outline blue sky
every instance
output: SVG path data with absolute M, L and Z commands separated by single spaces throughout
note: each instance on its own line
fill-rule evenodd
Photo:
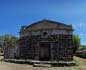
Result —
M 74 29 L 74 33 L 80 36 L 81 38 L 81 42 L 82 44 L 86 44 L 86 0 L 0 0 L 0 35 L 7 34 L 5 33 L 10 34 L 18 36 L 20 35 L 18 34 L 20 27 L 23 25 L 28 25 L 32 23 L 43 19 L 47 19 L 59 22 L 62 22 L 66 24 L 72 24 Z

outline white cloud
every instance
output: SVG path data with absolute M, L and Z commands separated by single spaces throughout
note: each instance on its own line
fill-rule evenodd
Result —
M 74 24 L 73 27 L 75 28 L 79 28 L 86 27 L 86 23 L 80 23 L 78 24 Z
M 77 26 L 82 27 L 86 26 L 86 24 L 84 23 L 79 23 L 80 24 Z

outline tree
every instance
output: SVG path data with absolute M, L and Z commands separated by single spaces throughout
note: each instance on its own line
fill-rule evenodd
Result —
M 73 49 L 73 53 L 75 53 L 81 45 L 80 42 L 80 37 L 77 35 L 73 35 L 72 39 L 73 41 L 74 48 Z
M 3 36 L 0 36 L 0 48 L 2 48 L 2 46 Z
M 16 36 L 12 35 L 4 34 L 6 35 L 1 35 L 0 38 L 0 47 L 2 47 L 4 43 L 3 43 L 4 41 L 7 45 L 11 46 L 15 46 L 16 43 L 18 39 Z

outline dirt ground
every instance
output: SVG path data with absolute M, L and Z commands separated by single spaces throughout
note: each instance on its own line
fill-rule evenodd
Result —
M 19 64 L 6 62 L 2 61 L 3 56 L 2 58 L 0 55 L 0 70 L 81 70 L 79 66 L 67 67 L 33 67 L 32 65 L 26 64 Z M 77 60 L 81 60 L 79 59 L 76 57 L 75 56 L 76 60 L 77 63 Z M 86 68 L 84 65 L 85 65 L 84 63 L 83 67 L 85 67 L 85 69 L 82 70 L 86 70 Z M 82 63 L 83 65 L 83 62 L 79 63 L 81 64 Z

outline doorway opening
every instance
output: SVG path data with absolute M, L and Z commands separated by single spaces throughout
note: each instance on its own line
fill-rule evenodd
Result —
M 50 53 L 51 53 L 50 48 L 51 48 L 51 44 L 49 43 L 41 43 L 40 46 L 39 59 L 41 61 L 49 61 L 51 56 Z

